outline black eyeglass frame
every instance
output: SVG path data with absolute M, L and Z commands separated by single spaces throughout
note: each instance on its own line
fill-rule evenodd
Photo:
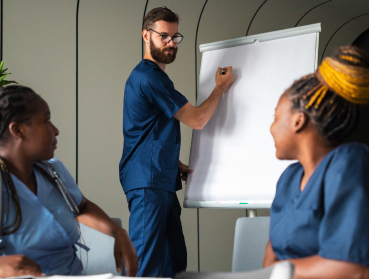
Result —
M 170 41 L 173 41 L 174 44 L 180 44 L 183 40 L 184 36 L 182 34 L 178 33 L 177 33 L 178 35 L 171 36 L 166 34 L 162 34 L 152 29 L 147 29 L 147 31 L 152 31 L 160 35 L 161 37 L 161 41 L 162 43 L 166 43 L 166 44 L 170 43 Z M 172 39 L 175 38 L 183 38 L 177 43 Z M 170 39 L 168 42 L 164 42 L 164 37 L 170 37 Z

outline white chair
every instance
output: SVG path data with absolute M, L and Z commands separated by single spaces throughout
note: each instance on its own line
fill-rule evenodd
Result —
M 294 266 L 289 262 L 282 262 L 268 268 L 245 272 L 199 272 L 201 273 L 193 272 L 187 272 L 181 273 L 174 278 L 177 279 L 292 279 L 294 272 Z
M 236 224 L 232 268 L 232 272 L 184 272 L 177 275 L 174 279 L 292 279 L 294 274 L 294 265 L 287 261 L 279 263 L 273 266 L 263 269 L 262 264 L 264 256 L 265 247 L 268 241 L 269 235 L 269 227 L 270 217 L 262 217 L 248 218 L 244 217 L 237 220 Z
M 114 238 L 100 232 L 82 224 L 80 224 L 80 230 L 84 241 L 80 241 L 82 246 L 86 246 L 87 250 L 76 245 L 77 251 L 77 255 L 81 261 L 83 265 L 86 275 L 91 275 L 108 273 L 112 273 L 115 275 L 121 275 L 125 273 L 121 272 L 119 274 L 116 270 L 116 266 L 113 252 L 114 246 Z M 114 222 L 121 226 L 121 220 L 118 218 L 113 218 Z M 126 271 L 125 270 L 124 262 L 122 260 L 122 271 Z
M 251 270 L 261 269 L 263 261 L 265 249 L 267 243 L 269 238 L 269 229 L 270 217 L 256 217 L 252 218 L 244 217 L 238 219 L 236 223 L 235 231 L 234 246 L 232 264 L 232 272 L 253 271 Z

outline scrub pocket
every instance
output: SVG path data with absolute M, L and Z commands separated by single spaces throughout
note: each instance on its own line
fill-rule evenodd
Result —
M 175 184 L 178 171 L 180 144 L 170 143 L 158 140 L 152 141 L 152 163 L 153 181 L 159 181 L 165 183 Z

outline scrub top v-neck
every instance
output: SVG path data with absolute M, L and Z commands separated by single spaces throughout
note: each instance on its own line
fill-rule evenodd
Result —
M 35 169 L 37 185 L 37 196 L 32 192 L 15 176 L 11 173 L 11 177 L 18 195 L 22 214 L 22 221 L 20 227 L 15 233 L 4 236 L 6 248 L 5 255 L 23 254 L 38 263 L 41 267 L 42 271 L 48 275 L 57 274 L 69 275 L 82 273 L 82 266 L 75 252 L 76 250 L 74 246 L 78 241 L 79 237 L 79 231 L 77 221 L 62 196 L 46 178 L 39 172 Z M 61 177 L 63 183 L 77 206 L 81 203 L 82 195 L 72 176 L 60 161 L 54 159 L 49 161 Z M 15 211 L 13 202 L 10 197 L 10 212 L 4 216 L 4 222 L 5 226 L 11 225 L 15 217 Z M 6 197 L 6 190 L 4 189 L 4 197 Z M 5 203 L 5 210 L 7 207 L 6 198 Z
M 278 259 L 301 258 L 316 255 L 326 258 L 352 262 L 369 267 L 369 149 L 366 145 L 355 143 L 350 143 L 339 146 L 329 153 L 320 163 L 308 181 L 304 189 L 300 192 L 300 185 L 304 167 L 299 163 L 294 163 L 287 168 L 278 181 L 276 195 L 271 208 L 270 240 L 274 251 Z

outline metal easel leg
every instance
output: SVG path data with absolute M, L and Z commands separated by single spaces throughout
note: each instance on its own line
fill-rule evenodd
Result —
M 257 217 L 257 210 L 255 209 L 246 209 L 246 217 L 251 217 L 249 218 Z

